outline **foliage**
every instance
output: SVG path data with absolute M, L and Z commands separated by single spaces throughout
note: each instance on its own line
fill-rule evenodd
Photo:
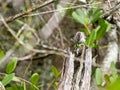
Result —
M 56 79 L 57 77 L 58 79 L 59 73 L 59 72 L 55 66 L 52 66 L 52 71 Z
M 31 77 L 30 80 L 33 84 L 37 84 L 40 78 L 40 77 L 38 73 L 34 73 Z
M 17 65 L 17 58 L 13 58 L 6 66 L 6 74 L 4 74 L 4 78 L 3 76 L 1 81 L 3 86 L 6 87 L 6 90 L 39 90 L 39 88 L 43 87 L 43 84 L 39 84 L 40 76 L 38 73 L 32 73 L 34 74 L 30 77 L 29 81 L 23 79 L 16 76 L 14 71 Z M 59 75 L 59 72 L 55 66 L 52 66 L 52 72 L 55 78 L 57 79 Z M 56 90 L 58 85 L 59 84 L 55 81 L 53 84 L 54 89 Z M 5 56 L 4 55 L 2 51 L 1 57 Z
M 120 82 L 120 77 L 119 77 L 107 87 L 107 90 L 120 90 L 120 84 L 119 86 Z
M 97 8 L 93 8 L 91 9 L 78 9 L 75 11 L 73 11 L 72 15 L 76 22 L 77 22 L 83 25 L 85 27 L 81 29 L 80 28 L 80 32 L 84 32 L 86 36 L 86 42 L 83 44 L 89 47 L 95 48 L 99 46 L 97 43 L 97 41 L 101 39 L 106 33 L 107 32 L 109 31 L 112 25 L 107 21 L 105 19 L 101 18 L 102 12 L 102 11 Z M 120 76 L 118 76 L 117 71 L 115 65 L 115 64 L 113 61 L 111 64 L 111 68 L 110 70 L 111 74 L 109 75 L 110 74 L 105 74 L 104 76 L 104 80 L 103 79 L 102 73 L 100 68 L 97 68 L 95 71 L 95 76 L 96 84 L 100 87 L 106 90 L 120 90 L 120 84 L 119 86 L 120 80 Z M 103 80 L 104 82 L 105 80 L 105 86 L 102 86 Z
M 119 84 L 120 82 L 120 76 L 118 76 L 117 71 L 115 65 L 115 64 L 113 61 L 111 64 L 111 71 L 110 69 L 111 73 L 109 76 L 109 74 L 105 74 L 104 77 L 104 81 L 102 78 L 102 73 L 100 69 L 101 68 L 97 68 L 95 74 L 95 79 L 98 86 L 102 87 L 102 88 L 106 88 L 106 90 L 120 90 Z M 106 85 L 105 83 L 105 87 L 103 86 L 102 86 L 102 82 L 105 81 Z
M 102 84 L 102 74 L 100 69 L 98 68 L 97 67 L 95 74 L 95 76 L 96 82 L 98 86 Z
M 17 64 L 17 58 L 13 58 L 13 60 L 7 64 L 6 69 L 6 71 L 8 74 L 13 72 Z
M 4 54 L 4 52 L 2 51 L 0 51 L 0 60 L 3 58 Z
M 6 66 L 6 73 L 2 79 L 2 81 L 1 81 L 4 86 L 5 88 L 6 86 L 6 90 L 28 90 L 26 89 L 33 90 L 39 90 L 39 88 L 40 88 L 44 85 L 39 84 L 40 76 L 39 74 L 35 73 L 32 75 L 29 81 L 23 79 L 16 76 L 14 71 L 16 67 L 17 63 L 17 58 L 13 58 Z M 16 82 L 16 84 L 14 83 L 12 82 Z
M 96 47 L 96 43 L 95 42 L 103 37 L 108 30 L 109 32 L 110 27 L 111 29 L 111 24 L 110 24 L 105 20 L 100 17 L 102 14 L 101 10 L 95 8 L 94 10 L 93 8 L 89 10 L 83 9 L 78 9 L 72 13 L 73 18 L 79 23 L 83 25 L 85 27 L 79 31 L 83 31 L 85 34 L 87 38 L 86 43 L 85 41 L 85 45 L 92 47 Z M 96 25 L 96 27 L 92 27 L 95 25 Z M 97 26 L 96 23 L 96 22 L 98 22 Z
M 80 32 L 84 32 L 86 36 L 86 42 L 79 45 L 77 43 L 75 47 L 83 45 L 94 48 L 98 47 L 97 41 L 101 39 L 109 30 L 111 28 L 111 24 L 105 20 L 106 19 L 101 18 L 102 12 L 100 9 L 96 8 L 86 9 L 84 8 L 80 9 L 76 9 L 76 11 L 75 12 L 73 8 L 69 10 L 70 16 L 71 14 L 73 19 L 74 18 L 78 23 L 83 25 L 83 28 L 80 29 Z M 40 84 L 39 81 L 41 77 L 40 76 L 38 73 L 33 73 L 33 74 L 28 80 L 28 81 L 19 77 L 16 76 L 15 71 L 14 71 L 17 65 L 17 58 L 13 58 L 6 66 L 5 70 L 6 72 L 2 78 L 2 80 L 1 81 L 4 86 L 5 88 L 6 86 L 6 90 L 39 90 L 42 86 L 43 88 L 43 84 Z M 104 88 L 108 90 L 120 90 L 119 84 L 120 82 L 120 78 L 117 73 L 117 71 L 115 67 L 115 65 L 112 61 L 111 66 L 111 75 L 106 74 L 105 76 L 104 74 L 104 79 L 106 82 L 106 86 L 102 88 Z M 34 31 L 30 31 L 25 28 L 25 30 L 21 32 L 24 32 L 24 34 L 18 35 L 19 39 L 24 42 L 27 47 L 33 49 L 33 48 L 28 42 L 29 39 L 32 39 L 32 36 Z M 58 79 L 60 73 L 55 66 L 52 66 L 52 68 L 51 72 L 53 76 L 55 79 L 53 82 L 51 81 L 55 90 L 57 89 L 58 83 L 56 80 Z M 100 69 L 101 68 L 97 68 L 95 72 L 95 77 L 97 85 L 102 87 L 102 73 Z M 58 4 L 56 8 L 57 8 L 57 11 L 59 11 L 61 16 L 64 16 L 65 12 L 68 9 L 63 10 L 64 8 Z M 32 20 L 32 18 L 28 18 L 29 21 L 31 21 L 27 24 L 32 25 L 36 28 L 33 23 Z M 0 51 L 0 60 L 3 58 L 4 54 L 4 52 L 2 51 Z M 20 22 L 20 20 L 16 20 L 21 26 L 25 24 L 25 23 Z M 88 0 L 78 0 L 81 1 L 84 3 L 87 3 Z M 28 4 L 26 7 L 26 9 L 30 7 Z M 27 20 L 28 19 L 24 20 L 27 21 Z M 26 50 L 25 50 L 26 52 L 28 51 Z M 118 87 L 115 86 L 118 85 Z M 19 46 L 21 46 L 20 44 Z
M 55 66 L 52 66 L 52 72 L 55 78 L 57 79 L 59 75 L 59 72 Z M 58 85 L 58 82 L 55 81 L 53 85 L 54 89 L 56 90 Z

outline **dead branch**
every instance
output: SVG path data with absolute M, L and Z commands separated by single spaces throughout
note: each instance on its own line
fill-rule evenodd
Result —
M 91 80 L 92 66 L 92 49 L 90 48 L 88 48 L 85 53 L 86 53 L 85 56 L 85 68 L 84 75 L 82 81 L 81 89 L 79 90 L 90 90 L 90 86 L 91 82 L 90 84 Z
M 118 3 L 113 7 L 111 8 L 101 16 L 101 17 L 105 18 L 109 16 L 114 14 L 116 11 L 120 9 L 120 2 Z
M 62 75 L 62 80 L 58 88 L 58 90 L 71 90 L 72 89 L 72 85 L 74 70 L 74 54 L 72 52 L 68 52 L 70 53 L 70 57 L 65 59 L 68 59 L 64 61 L 64 65 Z
M 79 58 L 79 63 L 80 63 L 79 67 L 74 76 L 74 80 L 73 87 L 74 89 L 72 90 L 80 90 L 80 84 L 82 77 L 82 72 L 84 65 L 85 64 L 81 62 L 84 62 L 84 59 L 85 55 L 84 57 L 85 53 L 85 49 L 86 51 L 85 46 L 83 46 L 82 54 L 80 60 Z
M 13 16 L 9 17 L 5 19 L 6 23 L 9 23 L 17 19 L 29 14 L 29 13 L 37 10 L 50 4 L 56 1 L 54 0 L 49 0 L 43 3 L 44 4 L 36 5 L 36 6 L 31 8 L 24 12 L 19 13 Z M 0 23 L 0 27 L 2 24 L 4 23 Z

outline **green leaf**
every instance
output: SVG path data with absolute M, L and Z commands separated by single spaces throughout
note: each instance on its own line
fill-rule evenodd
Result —
M 89 33 L 87 29 L 85 28 L 80 28 L 80 32 L 84 32 L 84 33 L 86 36 L 90 34 Z
M 13 72 L 16 67 L 17 63 L 17 58 L 13 58 L 12 61 L 9 62 L 6 67 L 6 71 L 8 74 Z
M 40 88 L 44 87 L 44 84 L 40 84 L 39 83 L 38 88 Z
M 106 21 L 104 22 L 108 25 L 107 26 L 106 32 L 108 32 L 112 26 L 109 22 Z
M 24 85 L 23 84 L 24 90 L 28 90 L 26 88 L 26 83 L 25 82 L 23 83 Z
M 120 77 L 118 77 L 115 81 L 108 86 L 106 90 L 120 90 Z
M 57 90 L 58 84 L 59 86 L 58 82 L 54 82 L 53 86 L 54 88 L 54 90 Z
M 95 72 L 95 78 L 98 86 L 100 86 L 102 83 L 102 76 L 101 71 L 98 67 Z
M 40 78 L 40 75 L 38 73 L 34 73 L 31 77 L 30 79 L 31 83 L 35 84 L 35 86 L 38 82 Z
M 2 84 L 5 86 L 10 83 L 13 79 L 15 75 L 14 73 L 10 74 L 9 74 L 4 77 L 2 81 Z
M 76 12 L 73 12 L 72 15 L 75 20 L 80 23 L 84 25 L 85 26 L 87 26 L 89 23 L 89 19 L 87 15 L 87 11 L 84 9 L 77 9 Z
M 92 45 L 90 44 L 94 43 L 94 41 L 96 37 L 96 30 L 92 30 L 92 31 L 89 38 L 88 39 L 88 45 Z
M 90 35 L 87 39 L 86 44 L 91 47 L 94 47 L 96 45 L 94 43 L 96 39 L 97 34 L 97 30 L 101 27 L 97 27 L 97 28 L 91 31 Z
M 72 17 L 72 12 L 73 14 L 74 10 L 73 8 L 67 10 L 68 15 Z
M 91 20 L 90 21 L 91 23 L 95 23 L 100 17 L 102 14 L 101 10 L 97 9 L 91 9 L 89 13 L 91 14 L 89 14 L 91 18 L 90 17 Z
M 6 90 L 18 90 L 18 86 L 16 84 L 12 85 L 14 84 L 10 85 L 12 86 L 6 87 Z M 19 90 L 21 90 L 20 87 Z
M 58 79 L 59 73 L 56 67 L 54 66 L 52 66 L 52 71 L 56 79 L 57 77 Z
M 17 90 L 12 87 L 7 87 L 6 90 Z
M 0 60 L 3 58 L 4 54 L 4 52 L 2 51 L 0 51 Z
M 110 79 L 112 83 L 113 82 L 118 78 L 117 70 L 114 62 L 111 62 L 111 66 L 110 68 L 112 75 Z
M 105 34 L 108 30 L 109 32 L 110 27 L 111 29 L 111 24 L 110 24 L 106 21 L 104 19 L 100 19 L 98 20 L 99 22 L 100 28 L 97 32 L 97 36 L 96 39 L 98 40 L 102 38 Z
M 105 73 L 104 78 L 105 80 L 107 85 L 111 83 L 110 78 L 110 76 L 106 74 Z
M 6 87 L 6 90 L 24 90 L 23 84 L 21 83 L 19 84 L 12 84 L 8 87 Z
M 110 69 L 111 71 L 117 73 L 116 71 L 116 67 L 114 62 L 111 62 Z

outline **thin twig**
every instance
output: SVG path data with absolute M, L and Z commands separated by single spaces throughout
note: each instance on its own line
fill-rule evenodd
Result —
M 16 41 L 12 48 L 6 52 L 6 53 L 2 59 L 1 58 L 0 65 L 0 70 L 4 68 L 4 67 L 8 62 L 11 58 L 10 57 L 13 53 L 19 44 L 17 41 Z M 19 37 L 23 29 L 25 28 L 24 25 L 22 27 L 18 32 L 16 36 Z
M 53 54 L 63 56 L 69 58 L 69 55 L 67 51 L 60 49 L 54 48 L 56 47 L 52 48 L 50 47 L 48 48 L 52 50 L 47 51 L 49 50 L 42 49 L 44 50 L 35 49 L 32 47 L 28 46 L 17 37 L 19 36 L 16 36 L 14 32 L 7 24 L 2 16 L 1 15 L 1 20 L 7 29 L 17 41 L 18 42 L 17 44 L 18 46 L 18 43 L 22 45 L 23 46 L 27 49 L 35 53 L 43 53 L 44 54 L 45 53 L 49 55 L 49 54 Z M 26 58 L 25 56 L 23 60 L 28 59 L 32 56 L 31 55 L 29 56 L 28 54 L 28 58 L 26 55 Z M 75 60 L 77 61 L 81 60 L 79 58 L 75 57 Z M 80 63 L 86 63 L 84 61 L 80 61 Z M 45 46 L 43 46 L 47 48 L 49 47 Z M 11 54 L 10 53 L 10 55 L 11 55 Z M 98 67 L 99 67 L 99 66 L 98 65 Z
M 5 19 L 6 23 L 9 23 L 19 18 L 29 14 L 29 13 L 37 10 L 50 4 L 56 1 L 54 0 L 50 0 L 43 3 L 44 4 L 36 5 L 36 6 L 31 8 L 24 12 L 16 14 L 15 16 L 12 16 Z M 1 23 L 0 22 L 0 24 L 1 24 Z
M 117 3 L 114 7 L 110 9 L 101 16 L 101 17 L 105 18 L 109 16 L 110 15 L 111 15 L 119 9 L 120 9 L 120 2 L 118 3 Z
M 50 4 L 56 1 L 54 0 L 51 0 L 47 1 L 44 3 L 40 5 L 36 5 L 36 6 L 31 8 L 24 12 L 16 14 L 16 15 L 9 17 L 5 19 L 6 23 L 9 23 L 21 17 L 29 16 L 33 16 L 45 14 L 56 12 L 70 9 L 74 9 L 77 8 L 90 6 L 92 4 L 80 5 L 74 6 L 66 8 L 65 8 L 58 10 L 54 10 L 43 12 L 38 13 L 34 14 L 28 15 L 29 13 L 37 10 Z M 112 13 L 116 11 L 120 8 L 120 3 L 117 4 L 117 5 L 112 8 L 102 15 L 102 17 L 106 17 L 110 15 L 110 14 L 114 14 Z M 96 4 L 103 4 L 100 2 L 98 3 L 93 3 Z M 1 26 L 3 24 L 1 23 L 0 23 Z
M 84 4 L 86 5 L 82 5 L 70 6 L 65 8 L 57 9 L 49 11 L 42 12 L 28 15 L 25 15 L 25 17 L 28 16 L 34 16 L 47 14 L 56 12 L 60 12 L 65 10 L 74 9 L 81 8 L 85 8 L 92 5 L 93 4 Z M 101 2 L 97 2 L 99 3 L 94 3 L 94 6 L 96 4 L 97 5 L 101 4 Z
M 50 50 L 52 51 L 44 50 L 35 49 L 31 46 L 29 46 L 27 45 L 16 36 L 14 32 L 7 24 L 2 16 L 1 15 L 1 20 L 7 29 L 16 40 L 23 46 L 27 49 L 36 53 L 43 53 L 52 54 L 63 55 L 64 57 L 65 53 L 60 51 L 58 50 L 60 49 L 56 49 L 59 51 L 54 51 Z

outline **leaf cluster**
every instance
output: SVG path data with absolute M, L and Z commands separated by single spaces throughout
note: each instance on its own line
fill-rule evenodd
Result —
M 86 45 L 91 47 L 95 47 L 97 46 L 95 42 L 98 40 L 100 40 L 111 27 L 111 24 L 109 23 L 105 20 L 101 18 L 102 12 L 102 11 L 96 8 L 95 9 L 93 8 L 89 10 L 85 9 L 81 8 L 83 9 L 78 9 L 75 11 L 73 11 L 72 15 L 73 17 L 76 21 L 84 26 L 85 27 L 79 30 L 83 32 L 84 32 L 87 38 L 85 44 Z
M 6 90 L 40 90 L 38 89 L 44 86 L 41 84 L 39 84 L 40 76 L 38 73 L 35 73 L 31 76 L 29 81 L 23 79 L 18 77 L 15 75 L 15 71 L 14 71 L 17 65 L 18 60 L 16 59 L 18 58 L 13 58 L 6 66 L 6 73 L 2 79 L 1 82 L 2 86 L 6 87 Z M 4 53 L 2 52 L 0 52 L 0 57 L 1 59 L 4 55 Z

